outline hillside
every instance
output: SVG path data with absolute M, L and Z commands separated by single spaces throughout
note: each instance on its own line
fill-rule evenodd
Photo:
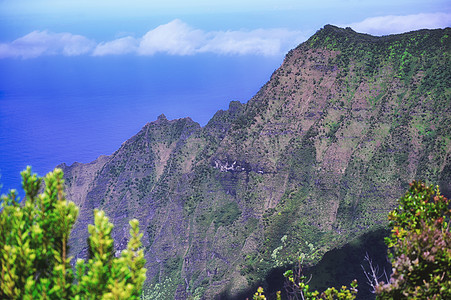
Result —
M 425 30 L 383 37 L 374 37 L 327 25 L 304 43 L 289 52 L 281 65 L 256 95 L 245 104 L 231 102 L 228 111 L 218 111 L 204 128 L 189 118 L 168 121 L 163 114 L 156 121 L 146 124 L 139 133 L 127 141 L 113 155 L 100 157 L 92 163 L 62 166 L 65 173 L 68 198 L 81 207 L 79 219 L 71 237 L 72 253 L 78 257 L 86 256 L 87 225 L 93 221 L 92 208 L 103 208 L 115 226 L 113 234 L 118 250 L 126 247 L 128 219 L 138 218 L 144 234 L 143 240 L 147 261 L 148 293 L 152 299 L 185 299 L 191 296 L 206 299 L 218 298 L 220 293 L 232 297 L 253 284 L 263 282 L 272 268 L 288 266 L 301 253 L 305 254 L 305 264 L 316 264 L 328 250 L 341 247 L 353 239 L 386 226 L 386 217 L 413 178 L 440 184 L 445 194 L 451 190 L 450 141 L 451 90 L 450 39 L 451 29 Z

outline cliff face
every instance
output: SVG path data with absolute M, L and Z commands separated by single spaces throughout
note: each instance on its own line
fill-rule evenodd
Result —
M 275 71 L 268 83 L 246 104 L 232 102 L 227 111 L 219 111 L 203 129 L 189 118 L 169 121 L 163 116 L 148 124 L 111 156 L 103 156 L 89 164 L 64 165 L 68 197 L 81 207 L 80 215 L 71 238 L 72 253 L 78 257 L 86 256 L 87 223 L 92 222 L 92 209 L 103 208 L 115 226 L 113 234 L 119 251 L 126 246 L 129 219 L 138 217 L 142 231 L 148 270 L 148 295 L 156 299 L 185 299 L 191 295 L 209 299 L 222 292 L 232 295 L 265 277 L 272 268 L 287 265 L 303 253 L 307 264 L 316 263 L 325 252 L 367 232 L 386 226 L 386 216 L 414 178 L 440 184 L 446 192 L 450 190 L 451 112 L 449 84 L 451 80 L 450 51 L 450 29 L 418 31 L 395 36 L 375 37 L 328 25 L 287 55 L 281 67 Z

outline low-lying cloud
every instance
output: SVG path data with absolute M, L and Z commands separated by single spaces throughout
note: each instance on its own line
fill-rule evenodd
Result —
M 143 55 L 153 55 L 157 53 L 166 53 L 172 55 L 191 55 L 197 53 L 199 48 L 206 42 L 206 33 L 201 30 L 191 28 L 191 27 L 179 20 L 175 20 L 167 24 L 162 25 L 148 32 L 141 38 L 138 50 L 138 54 Z
M 306 39 L 306 35 L 301 32 L 284 29 L 267 29 L 231 31 L 205 31 L 191 27 L 180 20 L 177 19 L 149 31 L 143 36 L 139 38 L 129 36 L 109 41 L 97 43 L 83 36 L 69 33 L 53 33 L 45 31 L 35 31 L 10 43 L 0 44 L 0 58 L 14 57 L 27 58 L 32 58 L 45 55 L 63 55 L 67 56 L 88 54 L 96 56 L 133 54 L 144 56 L 150 56 L 158 53 L 183 56 L 204 53 L 212 53 L 220 55 L 245 55 L 249 54 L 269 56 L 282 54 Z
M 201 53 L 212 53 L 222 55 L 245 55 L 249 54 L 269 56 L 278 55 L 287 51 L 301 42 L 307 37 L 299 31 L 293 31 L 286 29 L 262 29 L 247 31 L 243 30 L 237 31 L 211 31 L 209 32 L 193 28 L 180 20 L 177 19 L 147 32 L 143 37 L 136 39 L 128 36 L 129 42 L 128 53 L 135 53 L 139 55 L 153 55 L 159 53 L 182 56 L 187 55 L 193 55 Z M 117 54 L 122 54 L 116 52 L 117 45 L 115 45 L 125 38 L 106 43 L 102 43 L 94 50 L 94 55 Z
M 415 30 L 424 29 L 444 28 L 451 25 L 451 14 L 445 13 L 419 13 L 421 14 L 416 14 L 401 16 L 392 15 L 368 18 L 360 22 L 343 25 L 338 25 L 344 27 L 350 27 L 358 32 L 366 33 L 374 35 L 380 35 L 396 34 Z
M 243 55 L 250 53 L 267 56 L 274 55 L 285 52 L 305 39 L 300 32 L 290 31 L 282 29 L 271 29 L 267 30 L 259 29 L 258 30 L 246 31 L 237 31 L 215 32 L 211 33 L 207 42 L 198 49 L 199 52 L 211 52 L 221 54 Z
M 0 44 L 0 58 L 13 57 L 32 58 L 44 55 L 58 55 L 73 56 L 91 53 L 96 46 L 95 42 L 81 35 L 75 35 L 68 33 L 52 33 L 45 31 L 34 31 L 9 43 Z

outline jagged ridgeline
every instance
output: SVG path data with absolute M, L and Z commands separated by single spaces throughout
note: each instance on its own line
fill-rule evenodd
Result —
M 218 111 L 204 128 L 188 118 L 169 121 L 162 115 L 156 121 L 146 124 L 139 133 L 127 141 L 113 155 L 100 157 L 92 163 L 64 166 L 68 197 L 82 208 L 71 238 L 71 253 L 81 258 L 87 254 L 87 224 L 92 223 L 92 209 L 97 208 L 105 210 L 115 227 L 113 234 L 118 249 L 126 248 L 128 220 L 137 218 L 144 233 L 143 241 L 148 269 L 145 296 L 150 299 L 186 299 L 191 296 L 210 300 L 221 293 L 231 297 L 255 283 L 262 283 L 272 268 L 289 266 L 302 253 L 306 264 L 316 264 L 328 250 L 339 247 L 364 234 L 387 226 L 388 213 L 414 178 L 441 185 L 443 193 L 449 193 L 451 180 L 450 157 L 451 100 L 450 29 L 426 30 L 382 37 L 374 37 L 327 25 L 307 41 L 288 53 L 281 67 L 274 72 L 270 79 L 248 103 L 231 102 L 228 111 Z

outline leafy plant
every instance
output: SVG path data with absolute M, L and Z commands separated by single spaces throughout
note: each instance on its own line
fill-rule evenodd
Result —
M 76 272 L 72 269 L 68 243 L 69 235 L 78 215 L 78 209 L 74 203 L 65 200 L 63 173 L 61 169 L 56 169 L 45 177 L 45 188 L 40 195 L 42 179 L 31 173 L 31 167 L 21 173 L 26 197 L 20 204 L 13 189 L 8 195 L 2 197 L 0 220 L 0 299 L 139 299 L 146 276 L 145 261 L 140 239 L 139 224 L 136 219 L 130 221 L 130 239 L 126 250 L 122 252 L 120 257 L 114 258 L 112 232 L 113 226 L 108 220 L 103 211 L 94 210 L 94 225 L 89 225 L 89 236 L 90 257 L 87 262 L 81 259 L 76 262 Z
M 333 287 L 328 287 L 325 291 L 321 293 L 316 290 L 314 291 L 310 291 L 309 281 L 302 271 L 302 261 L 303 259 L 301 255 L 298 260 L 298 266 L 293 270 L 289 270 L 284 273 L 284 275 L 287 279 L 286 289 L 287 293 L 289 299 L 307 299 L 311 300 L 320 299 L 335 299 L 350 300 L 355 299 L 358 291 L 357 288 L 357 281 L 355 280 L 351 282 L 350 287 L 342 286 L 340 291 Z
M 392 228 L 392 235 L 386 239 L 386 243 L 391 249 L 389 253 L 392 262 L 393 270 L 389 283 L 381 283 L 375 288 L 379 299 L 397 299 L 401 298 L 430 299 L 451 299 L 451 243 L 450 222 L 451 211 L 449 199 L 441 195 L 438 187 L 428 186 L 418 180 L 410 184 L 410 189 L 399 201 L 399 207 L 389 214 L 390 224 Z

